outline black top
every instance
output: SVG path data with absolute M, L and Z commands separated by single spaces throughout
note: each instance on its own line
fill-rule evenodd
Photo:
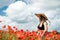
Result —
M 40 30 L 44 30 L 44 25 L 43 23 L 41 28 L 39 24 L 38 26 L 39 31 Z

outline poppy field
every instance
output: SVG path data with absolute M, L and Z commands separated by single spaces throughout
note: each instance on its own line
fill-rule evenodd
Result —
M 47 32 L 49 33 L 41 38 L 43 39 L 41 39 L 39 33 L 37 36 L 37 32 L 39 32 L 39 30 L 35 31 L 30 31 L 28 30 L 24 31 L 23 29 L 17 30 L 19 29 L 15 26 L 14 25 L 13 30 L 9 24 L 6 29 L 6 25 L 3 25 L 2 28 L 7 30 L 0 30 L 0 40 L 56 40 L 60 40 L 60 33 L 59 33 L 55 30 L 54 30 L 50 32 Z

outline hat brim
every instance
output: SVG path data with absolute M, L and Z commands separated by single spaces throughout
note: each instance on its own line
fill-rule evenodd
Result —
M 46 19 L 47 20 L 48 20 L 47 16 L 43 13 L 37 14 L 38 13 L 34 14 L 39 18 L 42 17 Z

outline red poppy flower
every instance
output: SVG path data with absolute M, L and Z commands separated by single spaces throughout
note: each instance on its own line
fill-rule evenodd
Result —
M 0 24 L 2 22 L 0 19 Z
M 6 28 L 6 25 L 1 26 L 4 28 Z

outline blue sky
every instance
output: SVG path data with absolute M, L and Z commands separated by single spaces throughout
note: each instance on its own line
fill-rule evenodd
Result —
M 0 20 L 4 21 L 0 24 L 0 26 L 1 26 L 5 24 L 7 25 L 16 26 L 20 29 L 28 30 L 26 29 L 32 30 L 36 30 L 39 23 L 39 22 L 38 18 L 33 14 L 38 13 L 45 13 L 49 20 L 50 20 L 50 24 L 48 21 L 49 28 L 48 31 L 50 31 L 55 30 L 60 31 L 60 0 L 0 0 Z

